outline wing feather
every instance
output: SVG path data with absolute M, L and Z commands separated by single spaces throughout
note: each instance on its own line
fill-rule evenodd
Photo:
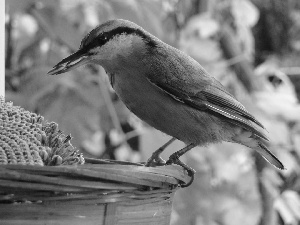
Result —
M 233 113 L 236 113 L 248 119 L 256 124 L 261 127 L 264 128 L 264 126 L 253 116 L 247 111 L 243 105 L 236 100 L 233 96 L 229 95 L 225 92 L 225 93 L 215 88 L 210 88 L 209 90 L 205 90 L 201 91 L 201 94 L 203 94 L 207 100 L 209 102 L 227 109 L 229 111 Z
M 212 86 L 203 90 L 202 90 L 195 94 L 190 92 L 186 92 L 181 89 L 176 88 L 171 85 L 166 83 L 160 83 L 151 81 L 153 80 L 147 79 L 152 83 L 174 99 L 180 102 L 188 105 L 199 110 L 209 110 L 213 112 L 223 116 L 227 118 L 230 123 L 240 126 L 247 130 L 251 131 L 254 135 L 267 140 L 269 139 L 263 134 L 256 129 L 251 122 L 253 122 L 263 128 L 264 128 L 262 124 L 255 119 L 244 107 L 241 103 L 240 103 L 230 94 L 223 88 L 225 90 L 219 90 L 220 87 L 216 86 L 217 87 Z

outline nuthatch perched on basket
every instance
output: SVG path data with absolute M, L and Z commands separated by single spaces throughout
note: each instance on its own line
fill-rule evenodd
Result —
M 139 26 L 129 21 L 118 19 L 108 21 L 92 30 L 82 41 L 79 50 L 58 63 L 48 74 L 53 75 L 61 74 L 83 65 L 90 63 L 99 64 L 104 68 L 108 75 L 112 86 L 119 97 L 133 113 L 153 127 L 173 137 L 169 142 L 155 152 L 145 165 L 152 165 L 163 162 L 159 155 L 167 145 L 176 139 L 183 141 L 186 147 L 172 154 L 166 164 L 176 163 L 186 168 L 193 179 L 194 171 L 179 160 L 180 156 L 196 146 L 202 146 L 223 141 L 238 143 L 256 150 L 268 161 L 279 169 L 284 169 L 283 164 L 268 149 L 264 143 L 269 139 L 256 128 L 264 126 L 251 115 L 240 102 L 235 99 L 221 84 L 204 70 L 199 63 L 181 51 L 166 44 Z

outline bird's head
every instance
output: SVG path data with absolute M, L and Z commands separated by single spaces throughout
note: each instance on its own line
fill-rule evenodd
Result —
M 158 39 L 134 23 L 126 20 L 118 19 L 108 21 L 98 26 L 85 36 L 81 43 L 79 50 L 64 59 L 56 65 L 47 74 L 54 75 L 61 74 L 83 65 L 90 63 L 95 63 L 103 66 L 117 64 L 116 60 L 120 58 L 125 59 L 130 59 L 130 57 L 136 54 L 141 54 L 151 48 L 155 48 L 158 42 Z

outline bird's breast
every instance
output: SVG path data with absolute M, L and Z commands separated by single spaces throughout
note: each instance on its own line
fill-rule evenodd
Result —
M 156 87 L 151 84 L 144 75 L 139 72 L 132 71 L 130 72 L 124 72 L 115 74 L 113 84 L 114 89 L 118 95 L 129 109 L 139 117 L 147 122 L 150 120 L 152 121 L 154 117 L 158 117 L 162 116 L 161 111 L 166 109 L 163 102 L 169 102 L 168 96 Z

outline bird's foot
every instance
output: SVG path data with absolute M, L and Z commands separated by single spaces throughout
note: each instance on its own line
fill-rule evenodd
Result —
M 152 155 L 147 161 L 145 165 L 146 167 L 150 167 L 161 166 L 166 165 L 166 161 L 160 157 L 160 152 L 154 152 Z
M 175 138 L 171 138 L 169 141 L 155 151 L 152 155 L 147 161 L 145 165 L 146 166 L 150 167 L 153 166 L 161 166 L 166 165 L 166 161 L 161 158 L 160 155 L 165 149 L 168 146 L 177 139 Z
M 171 155 L 166 163 L 166 165 L 176 164 L 182 167 L 186 170 L 188 174 L 191 178 L 191 179 L 188 183 L 184 184 L 180 184 L 181 187 L 184 188 L 189 186 L 193 183 L 194 179 L 194 176 L 196 172 L 195 170 L 187 165 L 181 161 L 179 160 L 179 156 L 175 153 Z

